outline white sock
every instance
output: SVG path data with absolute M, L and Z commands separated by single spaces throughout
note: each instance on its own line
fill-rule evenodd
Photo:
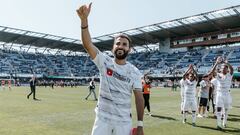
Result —
M 192 122 L 195 123 L 196 123 L 196 112 L 192 112 Z
M 223 125 L 226 125 L 227 121 L 228 114 L 228 110 L 226 108 L 225 111 L 223 121 Z
M 217 117 L 217 125 L 220 126 L 221 126 L 221 119 L 222 115 L 221 117 L 221 111 L 216 113 Z
M 183 120 L 187 119 L 186 118 L 187 113 L 184 111 L 183 114 Z

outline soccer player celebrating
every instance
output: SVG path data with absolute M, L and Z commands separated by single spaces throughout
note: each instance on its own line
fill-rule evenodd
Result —
M 184 85 L 184 79 L 182 78 L 179 83 L 181 88 L 180 94 L 181 96 L 181 114 L 183 114 L 183 110 L 184 98 L 184 88 L 185 90 Z
M 191 108 L 192 112 L 192 125 L 195 126 L 196 126 L 196 112 L 197 108 L 196 93 L 196 88 L 198 80 L 196 71 L 194 69 L 192 64 L 191 63 L 188 69 L 183 76 L 184 82 L 183 80 L 184 90 L 184 96 L 183 111 L 183 123 L 186 123 L 186 117 L 188 109 Z
M 230 90 L 232 83 L 233 67 L 229 64 L 227 60 L 223 61 L 224 60 L 220 57 L 218 57 L 215 64 L 212 69 L 210 73 L 211 73 L 215 72 L 216 67 L 220 64 L 220 72 L 218 73 L 217 74 L 216 78 L 219 82 L 219 86 L 217 89 L 216 101 L 217 115 L 217 128 L 221 130 L 223 128 L 221 127 L 226 127 L 228 112 L 230 108 L 232 103 L 232 99 L 230 94 Z M 221 111 L 225 112 L 224 113 L 223 115 L 224 115 L 223 121 L 221 121 Z M 226 110 L 223 110 L 224 109 Z
M 78 15 L 81 20 L 81 31 L 83 46 L 95 63 L 99 70 L 100 74 L 100 85 L 99 96 L 97 105 L 96 109 L 96 117 L 92 132 L 92 135 L 130 135 L 132 127 L 131 106 L 131 100 L 132 92 L 134 93 L 137 113 L 138 126 L 137 127 L 137 135 L 143 135 L 143 121 L 144 105 L 144 101 L 142 93 L 141 74 L 139 70 L 133 65 L 126 61 L 127 56 L 131 49 L 130 42 L 131 44 L 131 39 L 126 35 L 122 34 L 115 37 L 112 50 L 114 58 L 106 55 L 99 50 L 92 43 L 90 34 L 88 28 L 88 18 L 91 8 L 91 4 L 87 5 L 89 6 L 84 5 L 80 7 L 77 11 Z

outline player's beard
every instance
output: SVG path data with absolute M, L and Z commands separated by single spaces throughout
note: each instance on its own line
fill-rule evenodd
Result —
M 115 57 L 120 60 L 125 59 L 127 57 L 128 53 L 129 52 L 123 49 L 116 49 L 114 52 Z M 123 54 L 118 54 L 118 51 L 121 50 L 123 51 Z

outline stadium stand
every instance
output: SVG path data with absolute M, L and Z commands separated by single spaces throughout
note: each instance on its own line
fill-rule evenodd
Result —
M 189 64 L 193 64 L 200 75 L 207 73 L 217 56 L 221 56 L 227 59 L 233 65 L 236 75 L 240 77 L 240 20 L 239 15 L 240 9 L 240 5 L 235 6 L 196 15 L 173 20 L 128 30 L 92 38 L 93 43 L 102 51 L 111 56 L 113 55 L 107 51 L 111 50 L 115 34 L 123 33 L 129 35 L 132 39 L 134 48 L 128 59 L 132 64 L 139 68 L 142 73 L 147 72 L 151 72 L 153 77 L 164 78 L 181 77 Z M 84 51 L 80 40 L 57 36 L 41 33 L 0 26 L 0 77 L 5 78 L 10 76 L 14 78 L 31 77 L 33 73 L 39 78 L 62 79 L 76 79 L 98 77 L 98 71 L 95 65 Z M 141 47 L 144 51 L 139 51 L 137 47 Z M 149 47 L 154 44 L 155 49 Z M 19 46 L 18 51 L 14 46 Z M 45 53 L 52 51 L 56 51 L 53 53 Z
M 199 74 L 205 74 L 211 67 L 213 63 L 217 56 L 221 56 L 226 57 L 230 63 L 234 66 L 235 71 L 237 71 L 240 64 L 240 47 L 221 47 L 223 48 L 210 49 L 199 49 L 188 51 L 182 51 L 170 53 L 166 53 L 158 51 L 147 52 L 130 54 L 129 61 L 137 67 L 143 72 L 151 67 L 151 70 L 155 76 L 170 76 L 175 73 L 180 76 L 185 71 L 189 64 L 194 64 L 198 70 Z M 1 64 L 0 72 L 3 73 L 20 74 L 20 75 L 36 73 L 35 74 L 58 76 L 70 76 L 81 77 L 98 76 L 98 72 L 95 65 L 88 56 L 72 56 L 56 55 L 52 55 L 36 54 L 23 52 L 4 50 L 0 50 Z

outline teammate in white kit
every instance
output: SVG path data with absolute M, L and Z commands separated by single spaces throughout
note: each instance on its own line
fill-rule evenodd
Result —
M 212 102 L 213 112 L 213 113 L 216 117 L 216 110 L 215 112 L 216 108 L 216 96 L 217 90 L 219 86 L 220 85 L 218 80 L 216 78 L 216 72 L 214 72 L 210 75 L 212 76 L 211 82 L 211 86 L 213 89 L 212 93 L 212 97 L 213 101 L 212 100 L 213 104 Z
M 217 73 L 216 79 L 219 81 L 219 86 L 217 89 L 216 99 L 217 117 L 217 128 L 221 130 L 223 128 L 221 127 L 226 127 L 227 120 L 228 114 L 228 112 L 230 108 L 232 103 L 232 99 L 230 93 L 230 89 L 232 84 L 232 80 L 233 70 L 232 66 L 226 61 L 223 62 L 222 58 L 220 57 L 218 57 L 214 66 L 211 71 L 211 73 L 215 71 L 216 67 L 220 64 L 221 64 L 220 73 Z M 224 113 L 224 117 L 222 122 L 221 120 L 221 111 L 225 112 Z M 226 110 L 223 110 L 224 109 Z
M 184 90 L 184 96 L 183 111 L 183 123 L 186 123 L 186 118 L 187 112 L 189 109 L 189 107 L 192 111 L 192 125 L 195 126 L 196 126 L 196 113 L 197 107 L 196 92 L 196 88 L 198 81 L 197 73 L 196 72 L 193 67 L 193 65 L 190 65 L 188 69 L 184 75 L 183 76 L 184 82 L 183 80 Z
M 95 110 L 96 114 L 96 119 L 92 131 L 92 135 L 130 135 L 132 127 L 131 106 L 131 102 L 132 92 L 134 93 L 136 106 L 138 123 L 137 124 L 137 135 L 143 135 L 143 124 L 144 102 L 142 91 L 141 76 L 142 76 L 139 70 L 134 66 L 126 61 L 126 58 L 131 49 L 130 45 L 131 39 L 126 35 L 122 34 L 116 37 L 115 37 L 112 51 L 114 55 L 114 58 L 109 57 L 97 49 L 92 43 L 90 34 L 88 28 L 88 16 L 90 12 L 91 8 L 91 4 L 87 5 L 89 6 L 84 5 L 79 8 L 77 12 L 81 20 L 81 29 L 83 46 L 95 63 L 99 70 L 100 74 L 100 84 L 99 99 Z
M 208 103 L 209 91 L 210 84 L 209 81 L 209 75 L 204 75 L 201 82 L 200 83 L 199 99 L 198 112 L 198 116 L 196 117 L 207 117 L 206 108 Z M 202 115 L 201 113 L 202 110 Z
M 184 79 L 182 78 L 179 83 L 181 88 L 180 94 L 181 96 L 181 114 L 183 114 L 183 110 L 184 96 Z

